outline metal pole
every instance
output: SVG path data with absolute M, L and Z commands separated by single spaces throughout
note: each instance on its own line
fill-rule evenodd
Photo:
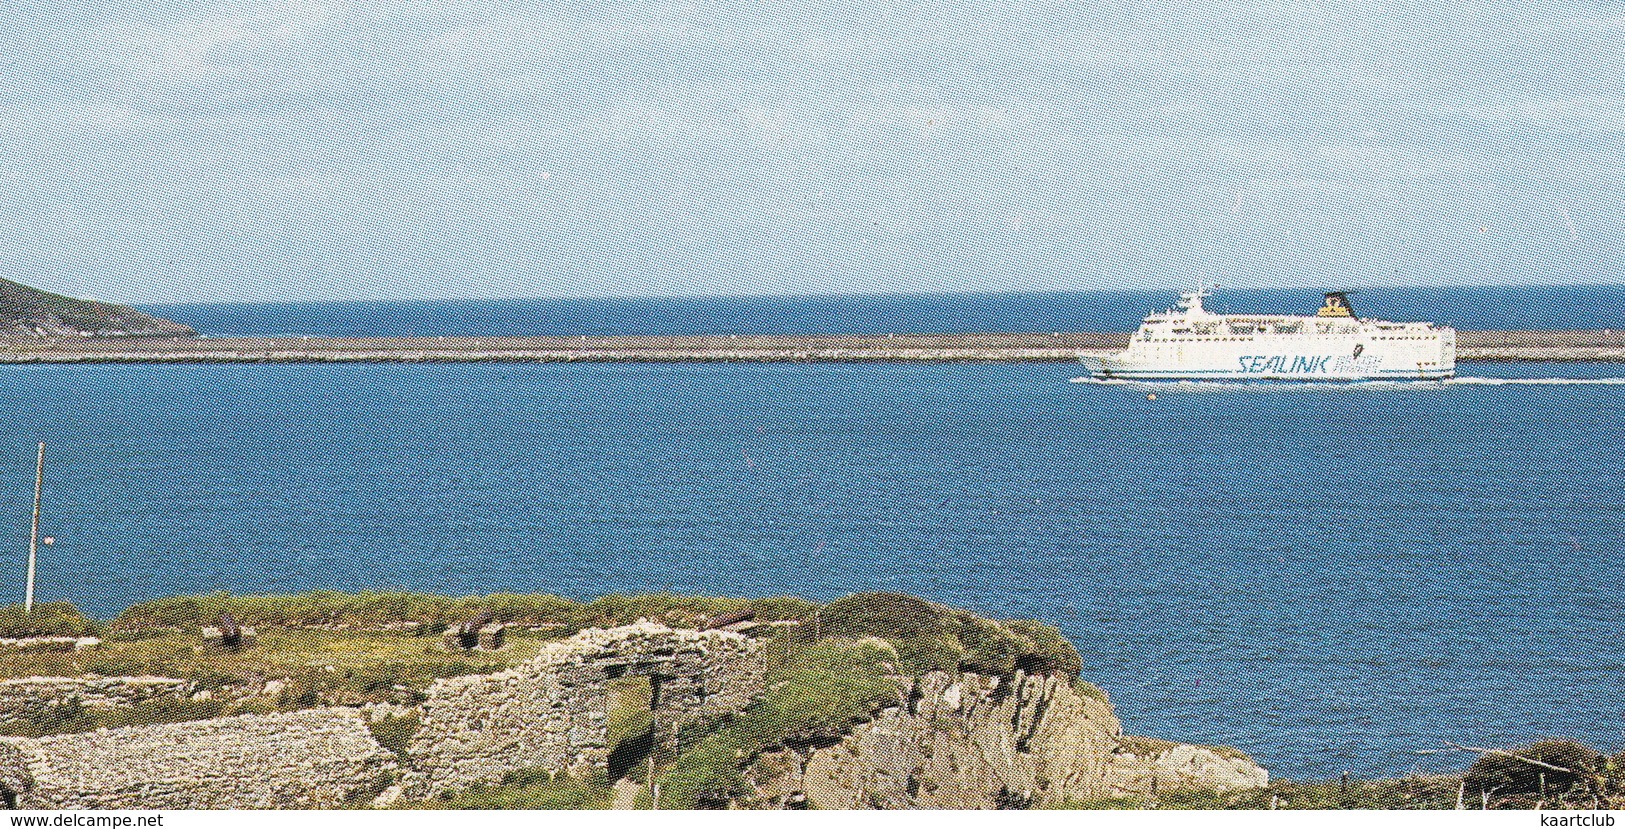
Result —
M 43 458 L 45 444 L 42 440 L 38 446 L 30 541 L 28 557 L 24 609 L 26 614 L 31 614 L 34 600 L 38 535 L 43 468 Z

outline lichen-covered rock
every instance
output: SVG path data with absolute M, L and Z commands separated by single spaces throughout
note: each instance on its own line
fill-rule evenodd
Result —
M 1060 798 L 1097 789 L 1120 725 L 1108 704 L 1098 698 L 1076 694 L 1064 676 L 1016 674 L 1007 678 L 933 672 L 901 684 L 898 706 L 878 710 L 872 721 L 854 726 L 849 734 L 835 741 L 791 746 L 761 756 L 746 773 L 757 792 L 745 805 L 777 809 L 807 801 L 819 808 L 927 808 L 976 809 L 1027 806 L 1041 798 Z
M 448 678 L 431 685 L 421 709 L 422 722 L 407 751 L 415 766 L 427 776 L 429 791 L 439 792 L 499 781 L 509 772 L 541 768 L 580 774 L 606 767 L 610 749 L 607 732 L 608 682 L 626 676 L 648 676 L 653 690 L 655 745 L 668 747 L 683 724 L 742 709 L 761 693 L 765 667 L 756 642 L 734 632 L 681 630 L 646 622 L 616 628 L 587 630 L 570 639 L 546 646 L 536 658 L 497 674 Z
M 1097 797 L 1127 790 L 1151 779 L 1123 759 L 1119 721 L 1103 696 L 1078 693 L 1063 675 L 1027 675 L 1019 671 L 1007 678 L 937 672 L 902 682 L 898 705 L 878 710 L 871 721 L 855 725 L 847 735 L 797 742 L 762 754 L 746 772 L 755 792 L 737 805 L 764 808 L 785 808 L 810 804 L 819 808 L 940 809 L 1020 808 L 1044 802 Z M 1249 760 L 1220 756 L 1218 750 L 1180 745 L 1149 760 L 1163 788 L 1230 788 L 1267 783 L 1267 774 Z
M 0 738 L 0 788 L 18 808 L 55 809 L 249 809 L 330 808 L 375 796 L 392 782 L 397 766 L 394 756 L 378 744 L 355 709 L 325 708 L 265 715 L 248 715 L 39 738 Z
M 1110 795 L 1136 794 L 1181 789 L 1198 789 L 1218 791 L 1257 788 L 1268 785 L 1268 773 L 1244 754 L 1234 749 L 1173 743 L 1139 738 L 1126 738 L 1114 751 L 1108 764 L 1105 780 Z

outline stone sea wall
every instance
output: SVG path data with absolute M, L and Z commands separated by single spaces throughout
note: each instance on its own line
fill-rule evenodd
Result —
M 277 714 L 248 715 L 39 738 L 0 738 L 0 797 L 15 808 L 54 809 L 254 809 L 333 808 L 355 800 L 369 801 L 393 781 L 398 769 L 394 755 L 377 744 L 358 710 L 349 708 L 322 708 Z

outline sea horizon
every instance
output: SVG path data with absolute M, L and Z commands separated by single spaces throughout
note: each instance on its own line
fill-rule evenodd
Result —
M 604 336 L 609 335 L 978 333 L 1133 330 L 1146 313 L 1174 305 L 1179 290 L 1116 290 L 732 295 L 604 298 L 320 300 L 142 304 L 134 307 L 193 326 L 204 336 Z M 1471 330 L 1539 330 L 1625 328 L 1625 284 L 1468 286 L 1354 289 L 1352 297 L 1357 314 L 1397 320 L 1425 320 Z M 1208 303 L 1213 310 L 1266 313 L 1314 313 L 1323 288 L 1221 288 Z

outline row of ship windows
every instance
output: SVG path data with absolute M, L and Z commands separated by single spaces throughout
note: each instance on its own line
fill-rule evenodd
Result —
M 1226 337 L 1196 335 L 1192 336 L 1174 337 L 1165 336 L 1146 338 L 1155 341 L 1202 341 L 1206 342 L 1217 341 L 1244 341 L 1254 339 L 1254 336 Z M 1373 337 L 1372 340 L 1427 340 L 1438 339 L 1435 337 L 1396 337 Z

